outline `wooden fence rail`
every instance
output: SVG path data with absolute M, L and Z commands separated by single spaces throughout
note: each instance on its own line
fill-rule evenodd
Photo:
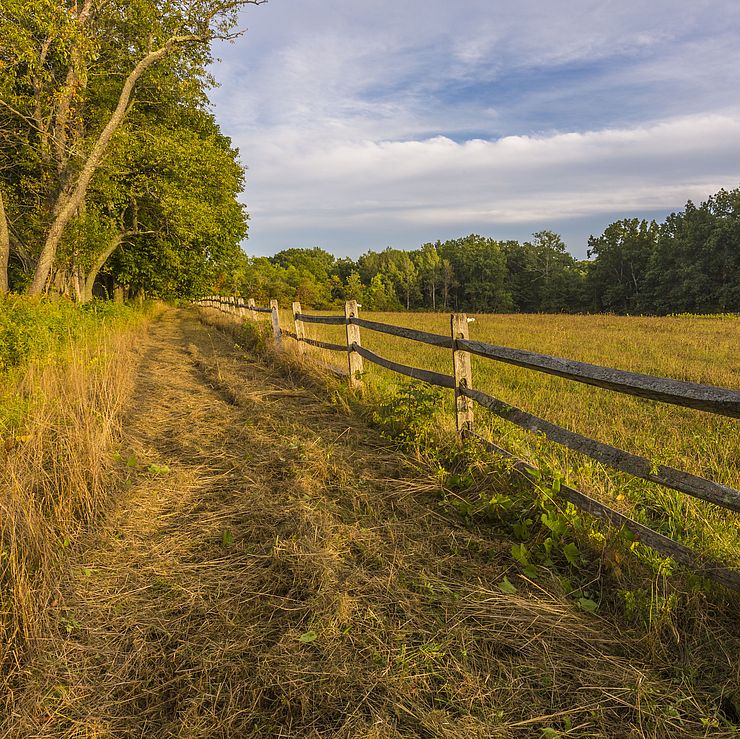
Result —
M 655 465 L 648 459 L 568 430 L 473 388 L 470 354 L 626 394 L 740 419 L 740 391 L 636 373 L 470 340 L 468 336 L 468 319 L 464 314 L 451 315 L 451 330 L 448 336 L 362 319 L 358 315 L 359 307 L 355 301 L 348 301 L 344 316 L 304 314 L 299 303 L 293 303 L 294 331 L 280 330 L 277 301 L 271 301 L 271 308 L 256 307 L 253 300 L 208 296 L 197 303 L 242 316 L 246 310 L 271 314 L 276 343 L 283 334 L 303 344 L 347 354 L 350 383 L 360 387 L 363 359 L 408 377 L 455 391 L 456 424 L 461 437 L 475 438 L 489 450 L 513 460 L 517 469 L 533 482 L 537 475 L 535 468 L 475 433 L 473 427 L 472 401 L 525 430 L 543 434 L 549 440 L 586 455 L 610 467 L 740 513 L 740 490 L 664 465 Z M 583 510 L 618 527 L 626 527 L 640 541 L 730 588 L 740 591 L 740 572 L 709 559 L 569 486 L 561 484 L 553 493 Z M 360 327 L 451 350 L 453 376 L 399 364 L 361 346 Z M 347 343 L 343 345 L 306 338 L 304 323 L 346 326 Z

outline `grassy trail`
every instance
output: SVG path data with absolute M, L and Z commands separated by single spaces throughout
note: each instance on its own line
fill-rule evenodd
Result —
M 171 311 L 151 326 L 117 466 L 123 492 L 115 514 L 74 553 L 58 605 L 58 629 L 27 673 L 1 737 L 466 737 L 603 736 L 607 737 L 732 736 L 732 729 L 715 726 L 710 702 L 651 665 L 640 640 L 599 616 L 580 613 L 572 604 L 534 585 L 530 592 L 504 593 L 496 586 L 510 566 L 510 541 L 495 540 L 439 509 L 434 496 L 435 482 L 359 421 L 328 404 L 317 392 L 246 358 L 226 335 L 199 322 L 193 313 Z

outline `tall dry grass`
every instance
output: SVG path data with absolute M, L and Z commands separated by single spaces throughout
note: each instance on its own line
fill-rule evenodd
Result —
M 0 668 L 0 706 L 11 701 L 13 688 L 22 672 L 28 669 L 35 648 L 51 635 L 47 612 L 58 596 L 58 576 L 68 550 L 78 541 L 89 525 L 109 505 L 117 487 L 110 474 L 114 446 L 121 429 L 124 409 L 131 393 L 136 365 L 136 347 L 142 337 L 144 317 L 127 315 L 118 320 L 87 324 L 77 338 L 51 353 L 34 358 L 25 366 L 3 376 L 4 385 L 0 391 L 0 409 L 13 408 L 13 423 L 4 425 L 0 450 Z
M 554 423 L 606 443 L 735 488 L 740 488 L 740 439 L 736 420 L 629 396 L 478 357 L 473 357 L 473 386 Z M 740 388 L 737 354 L 740 318 L 654 317 L 543 315 L 488 315 L 476 315 L 469 332 L 472 339 L 633 371 L 730 388 Z M 740 565 L 740 531 L 736 515 L 709 503 L 621 473 L 504 421 L 478 406 L 475 410 L 478 431 L 536 466 L 671 537 L 736 567 Z M 362 329 L 362 344 L 387 359 L 451 375 L 450 351 Z M 363 318 L 449 335 L 449 314 L 434 313 L 364 313 Z M 406 378 L 365 361 L 365 384 L 380 397 L 392 398 Z M 308 337 L 344 344 L 343 326 L 305 325 Z M 452 394 L 448 392 L 438 422 L 452 432 L 454 428 Z M 334 364 L 347 362 L 343 356 L 310 347 L 308 352 Z M 281 311 L 281 323 L 292 330 L 290 311 Z
M 552 562 L 541 557 L 550 530 L 538 525 L 542 508 L 525 503 L 532 491 L 507 474 L 505 467 L 450 444 L 460 453 L 458 457 L 409 457 L 426 485 L 408 482 L 403 503 L 382 508 L 383 496 L 356 483 L 344 486 L 331 479 L 330 497 L 343 496 L 346 506 L 375 520 L 364 524 L 369 531 L 392 532 L 388 548 L 366 558 L 383 577 L 383 591 L 395 613 L 406 607 L 400 626 L 364 621 L 354 613 L 343 627 L 353 636 L 352 657 L 342 655 L 338 663 L 348 666 L 364 649 L 361 640 L 368 639 L 367 651 L 383 668 L 383 675 L 357 704 L 366 702 L 368 696 L 393 694 L 396 666 L 430 682 L 423 685 L 400 684 L 392 700 L 411 720 L 409 735 L 423 726 L 431 736 L 736 736 L 740 714 L 737 594 L 717 589 L 691 587 L 685 572 L 669 580 L 666 568 L 652 573 L 619 539 L 584 516 L 568 522 L 568 533 L 553 548 Z M 282 351 L 273 352 L 269 322 L 264 320 L 241 329 L 234 318 L 209 310 L 200 312 L 203 320 L 227 331 L 239 344 L 268 360 L 262 377 L 287 376 L 340 406 L 365 412 L 393 398 L 393 375 L 384 384 L 378 368 L 369 366 L 362 397 L 333 382 L 313 361 L 323 353 L 311 351 L 300 357 L 295 342 L 285 339 Z M 277 455 L 286 476 L 321 478 L 321 460 L 314 438 L 322 433 L 318 424 L 299 413 L 292 413 L 293 431 L 279 429 L 287 447 L 306 449 L 297 468 L 290 462 L 295 450 Z M 600 659 L 583 647 L 584 625 L 599 626 L 631 655 L 627 666 L 612 661 L 608 673 L 585 675 Z M 282 667 L 272 662 L 269 675 L 283 691 L 295 690 L 301 701 L 311 691 L 305 662 L 291 656 Z M 608 715 L 581 690 L 600 687 L 631 716 Z M 435 514 L 421 526 L 406 506 L 426 494 L 436 495 Z M 366 454 L 371 468 L 380 466 L 379 445 L 359 436 L 352 467 Z M 406 601 L 399 583 L 426 597 L 451 597 L 442 612 L 428 613 L 430 602 Z M 566 561 L 556 549 L 566 541 L 576 543 L 584 559 L 579 562 Z M 303 575 L 320 561 L 315 547 L 294 571 Z M 431 615 L 419 628 L 422 638 L 409 649 L 405 630 Z M 575 698 L 589 718 L 574 718 L 561 701 Z M 403 634 L 384 663 L 383 642 L 391 632 Z M 324 638 L 322 607 L 313 607 L 310 624 Z M 536 567 L 525 569 L 513 553 L 525 546 Z M 525 621 L 542 628 L 543 642 L 519 630 Z M 330 327 L 320 337 L 341 344 L 341 327 Z M 667 692 L 661 695 L 649 686 L 650 674 L 659 675 Z M 380 336 L 373 348 L 387 357 L 394 347 Z M 440 723 L 439 704 L 456 716 L 458 723 Z M 450 420 L 438 409 L 432 424 L 435 433 Z M 405 363 L 416 364 L 425 358 L 410 354 L 417 345 L 408 342 Z M 322 677 L 339 652 L 334 650 L 320 662 Z M 475 705 L 485 706 L 482 724 L 470 720 Z M 511 499 L 510 515 L 503 504 L 496 510 L 485 501 Z M 477 582 L 481 598 L 465 591 L 464 581 Z M 423 707 L 417 700 L 430 693 L 439 703 Z M 605 325 L 596 317 L 591 325 L 597 340 Z M 414 324 L 415 315 L 406 315 L 387 322 Z M 300 530 L 296 518 L 287 516 L 292 537 Z M 391 411 L 405 420 L 402 404 L 398 398 Z M 420 552 L 419 541 L 437 549 L 432 555 Z M 556 611 L 542 602 L 543 595 L 559 602 Z M 352 689 L 346 678 L 337 694 L 343 697 Z M 454 532 L 443 525 L 446 517 L 459 523 Z M 549 709 L 536 709 L 540 690 Z M 441 572 L 453 573 L 451 581 L 435 581 Z M 625 679 L 633 692 L 627 699 L 620 682 Z M 555 704 L 559 709 L 553 721 L 544 719 Z M 670 718 L 686 708 L 689 720 Z M 733 536 L 729 516 L 722 535 Z M 313 519 L 310 528 L 314 542 L 319 528 Z M 716 707 L 708 712 L 698 705 L 707 701 Z M 523 714 L 504 717 L 511 706 Z M 629 678 L 627 671 L 638 668 L 643 674 Z M 465 659 L 466 668 L 455 664 L 458 654 Z M 440 470 L 428 462 L 454 465 Z M 324 327 L 308 326 L 314 337 Z M 508 650 L 517 634 L 523 642 Z M 326 590 L 336 597 L 335 580 Z M 678 698 L 684 690 L 695 698 Z M 528 317 L 504 317 L 513 322 Z M 709 330 L 723 332 L 727 324 Z

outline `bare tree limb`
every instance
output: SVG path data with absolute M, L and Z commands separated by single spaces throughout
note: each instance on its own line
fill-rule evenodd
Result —
M 7 293 L 9 289 L 8 271 L 8 267 L 10 252 L 10 240 L 8 224 L 2 192 L 0 190 L 0 295 Z
M 82 288 L 82 301 L 87 302 L 93 298 L 93 287 L 97 276 L 107 260 L 123 241 L 124 237 L 130 232 L 117 232 L 111 239 L 104 250 L 98 255 L 89 270 L 85 278 L 84 285 Z

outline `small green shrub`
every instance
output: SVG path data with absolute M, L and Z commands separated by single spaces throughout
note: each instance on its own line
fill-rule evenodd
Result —
M 241 342 L 246 349 L 260 356 L 266 355 L 274 344 L 272 326 L 269 321 L 245 321 L 240 330 L 240 336 Z
M 137 314 L 133 308 L 107 301 L 93 301 L 81 306 L 64 299 L 32 298 L 16 295 L 0 296 L 0 373 L 19 366 L 33 359 L 48 357 L 95 326 L 107 322 L 133 318 Z
M 428 445 L 438 424 L 438 416 L 444 411 L 445 393 L 441 389 L 425 383 L 409 382 L 400 385 L 390 400 L 378 406 L 372 417 L 373 422 L 385 437 L 398 441 L 404 446 L 417 449 Z

